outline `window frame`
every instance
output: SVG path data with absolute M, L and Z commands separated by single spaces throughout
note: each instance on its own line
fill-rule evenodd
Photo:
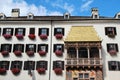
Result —
M 42 35 L 46 35 L 49 36 L 49 28 L 39 28 L 38 32 L 38 36 Z M 45 32 L 44 33 L 44 31 L 45 31 Z
M 22 63 L 24 62 L 20 61 L 12 61 L 11 64 L 11 68 L 10 69 L 16 68 L 21 70 L 22 68 Z
M 37 50 L 38 52 L 42 50 L 44 51 L 45 50 L 47 53 L 48 51 L 48 44 L 38 44 L 38 49 Z M 44 50 L 42 48 L 40 47 L 44 47 Z
M 65 32 L 64 28 L 58 27 L 59 28 L 54 28 L 54 35 L 59 34 L 65 35 L 64 34 L 64 30 Z M 61 30 L 61 31 L 60 32 L 60 30 Z
M 4 51 L 6 51 L 11 52 L 12 46 L 12 44 L 1 44 L 1 52 Z
M 60 50 L 60 51 L 64 52 L 64 44 L 54 44 L 54 53 L 56 50 Z M 61 45 L 61 49 L 60 47 Z M 59 48 L 60 49 L 58 49 L 58 48 Z
M 24 44 L 14 44 L 13 51 L 14 52 L 15 51 L 19 51 L 24 52 Z
M 15 35 L 21 35 L 25 36 L 26 29 L 24 28 L 15 28 Z
M 5 34 L 9 35 L 13 35 L 13 33 L 14 29 L 12 28 L 3 28 L 3 36 Z
M 35 61 L 24 61 L 24 70 L 35 70 Z
M 53 61 L 53 70 L 57 68 L 59 68 L 63 70 L 64 70 L 64 61 L 60 61 L 56 60 L 58 61 Z
M 36 52 L 36 44 L 26 44 L 26 53 L 28 51 L 32 51 Z
M 48 62 L 46 61 L 37 61 L 36 65 L 36 69 L 41 68 L 45 68 L 43 69 L 47 70 L 48 64 Z
M 7 70 L 9 70 L 10 62 L 11 61 L 0 61 L 0 68 L 5 68 Z M 3 65 L 3 63 L 5 64 L 7 65 Z M 5 67 L 3 67 L 3 66 L 4 66 Z

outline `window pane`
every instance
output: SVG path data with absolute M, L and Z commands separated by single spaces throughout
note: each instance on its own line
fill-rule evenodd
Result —
M 41 34 L 47 34 L 47 29 L 41 29 Z
M 90 78 L 90 80 L 96 80 L 94 78 Z
M 87 73 L 85 73 L 84 76 L 84 78 L 89 78 L 89 74 Z
M 79 78 L 83 78 L 83 73 L 80 73 L 79 76 Z

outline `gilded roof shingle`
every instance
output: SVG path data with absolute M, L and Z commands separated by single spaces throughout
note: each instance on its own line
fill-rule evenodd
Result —
M 97 36 L 97 32 L 95 30 L 92 26 L 74 26 L 72 27 L 71 28 L 71 29 L 66 38 L 65 41 L 73 42 L 77 41 L 81 42 L 82 41 L 101 41 L 99 37 Z

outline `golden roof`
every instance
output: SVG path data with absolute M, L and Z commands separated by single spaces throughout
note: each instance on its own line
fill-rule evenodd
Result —
M 85 41 L 101 41 L 99 37 L 97 36 L 97 32 L 95 30 L 92 26 L 72 26 L 71 29 L 68 34 L 65 40 L 66 41 L 71 42 L 80 41 L 78 42 Z

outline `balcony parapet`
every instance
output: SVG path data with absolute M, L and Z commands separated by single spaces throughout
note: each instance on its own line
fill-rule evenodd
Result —
M 102 59 L 100 58 L 66 58 L 66 66 L 101 66 L 102 64 Z

